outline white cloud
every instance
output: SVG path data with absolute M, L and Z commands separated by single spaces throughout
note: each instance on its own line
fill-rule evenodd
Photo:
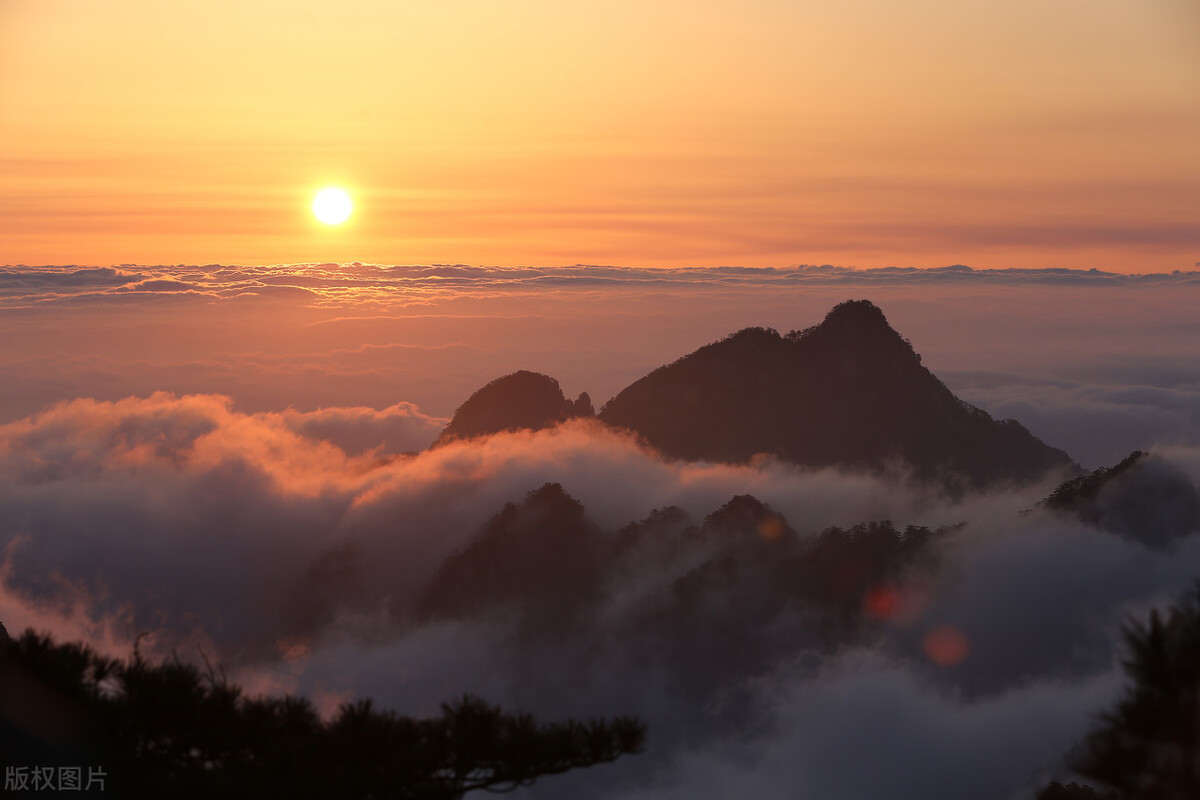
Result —
M 332 409 L 314 414 L 240 413 L 226 397 L 158 395 L 109 403 L 81 399 L 0 427 L 0 545 L 7 555 L 0 577 L 0 611 L 11 628 L 46 624 L 65 637 L 100 636 L 107 650 L 120 649 L 140 630 L 155 629 L 162 647 L 199 639 L 252 688 L 303 691 L 327 704 L 355 693 L 414 714 L 467 690 L 545 716 L 634 713 L 650 722 L 647 754 L 534 786 L 534 796 L 625 797 L 829 796 L 834 797 L 1010 797 L 1046 773 L 1118 688 L 1113 647 L 1118 623 L 1130 612 L 1170 598 L 1200 572 L 1200 538 L 1188 537 L 1171 550 L 1153 550 L 1041 511 L 1022 515 L 1047 488 L 953 499 L 891 479 L 800 470 L 773 462 L 736 466 L 664 462 L 629 439 L 582 420 L 538 433 L 512 433 L 403 458 L 363 447 L 357 456 L 313 435 L 407 437 L 430 424 L 415 408 Z M 810 610 L 795 604 L 764 607 L 763 615 L 744 619 L 655 617 L 681 568 L 645 562 L 634 573 L 641 586 L 582 615 L 571 628 L 553 636 L 533 635 L 506 616 L 424 623 L 412 616 L 409 603 L 448 555 L 467 544 L 500 507 L 548 481 L 559 481 L 607 534 L 657 507 L 676 503 L 698 521 L 736 494 L 751 493 L 783 512 L 800 535 L 874 518 L 932 525 L 968 521 L 941 549 L 938 569 L 916 586 L 928 595 L 922 611 L 903 623 L 870 626 L 841 654 L 813 628 Z M 923 655 L 924 636 L 941 625 L 958 629 L 970 647 L 962 663 L 940 668 Z M 1195 480 L 1200 468 L 1194 448 L 1163 451 Z M 747 560 L 741 593 L 758 591 Z

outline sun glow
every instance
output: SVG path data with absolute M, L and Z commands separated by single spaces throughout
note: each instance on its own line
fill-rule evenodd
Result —
M 342 189 L 330 186 L 319 191 L 313 199 L 312 208 L 314 215 L 323 223 L 330 225 L 337 225 L 347 221 L 353 209 L 353 203 L 348 193 Z

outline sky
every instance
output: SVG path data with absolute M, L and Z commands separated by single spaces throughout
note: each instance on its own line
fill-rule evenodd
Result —
M 1001 4 L 919 0 L 910 3 L 700 0 L 690 3 L 447 0 L 439 3 L 352 1 L 158 3 L 151 0 L 0 0 L 0 264 L 266 264 L 337 261 L 555 266 L 583 263 L 637 267 L 743 265 L 1060 267 L 1146 273 L 1190 269 L 1200 258 L 1200 10 L 1189 0 L 1016 0 Z M 313 193 L 326 184 L 342 186 L 354 197 L 357 212 L 342 227 L 321 226 L 307 209 Z

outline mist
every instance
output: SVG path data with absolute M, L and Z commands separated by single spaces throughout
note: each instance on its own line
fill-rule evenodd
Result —
M 439 703 L 468 692 L 548 718 L 636 713 L 650 725 L 647 753 L 605 768 L 545 780 L 525 791 L 527 797 L 1027 796 L 1048 776 L 1062 774 L 1062 756 L 1117 693 L 1120 625 L 1128 616 L 1168 602 L 1200 574 L 1200 545 L 1194 536 L 1155 541 L 1150 511 L 1140 539 L 1036 506 L 1056 482 L 950 496 L 904 475 L 805 470 L 768 459 L 741 466 L 672 461 L 589 419 L 411 453 L 435 423 L 406 404 L 375 412 L 359 408 L 321 413 L 239 411 L 231 398 L 163 394 L 106 402 L 78 399 L 0 426 L 0 617 L 12 631 L 33 625 L 64 639 L 85 638 L 113 654 L 128 654 L 136 635 L 157 653 L 200 651 L 220 660 L 251 691 L 304 693 L 330 714 L 341 701 L 360 696 L 409 714 L 432 714 Z M 420 612 L 422 596 L 447 561 L 466 551 L 509 502 L 534 515 L 536 494 L 547 482 L 581 504 L 583 518 L 603 546 L 614 545 L 623 527 L 676 505 L 680 516 L 647 524 L 645 539 L 606 577 L 598 594 L 557 629 L 519 605 L 488 605 L 480 612 L 434 616 Z M 854 610 L 850 618 L 812 603 L 778 603 L 757 571 L 791 549 L 770 550 L 775 545 L 708 518 L 737 495 L 754 495 L 789 526 L 780 548 L 802 548 L 828 527 L 890 519 L 895 524 L 945 529 L 932 543 L 929 560 L 892 578 L 906 611 L 878 619 Z M 1155 454 L 1157 469 L 1200 482 L 1200 449 L 1174 445 Z M 964 651 L 949 660 L 936 651 L 936 637 L 950 631 Z M 741 571 L 727 576 L 709 566 L 733 553 Z M 698 586 L 700 607 L 682 602 L 681 586 Z

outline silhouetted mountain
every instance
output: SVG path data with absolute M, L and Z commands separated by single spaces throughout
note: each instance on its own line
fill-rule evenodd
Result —
M 1051 510 L 1074 515 L 1083 521 L 1145 544 L 1160 546 L 1191 532 L 1200 531 L 1200 493 L 1183 471 L 1166 461 L 1141 451 L 1135 451 L 1115 466 L 1102 468 L 1064 483 L 1037 505 Z
M 448 559 L 439 569 L 420 602 L 420 614 L 435 616 L 462 616 L 516 606 L 538 618 L 562 618 L 581 603 L 593 598 L 602 578 L 602 544 L 598 530 L 586 517 L 582 505 L 555 483 L 549 483 L 530 493 L 520 505 L 509 503 L 489 521 L 476 539 L 464 550 Z
M 702 593 L 717 592 L 724 608 L 731 608 L 738 593 L 753 596 L 759 608 L 740 618 L 763 620 L 780 611 L 787 602 L 798 601 L 824 610 L 849 615 L 851 628 L 859 621 L 859 611 L 874 611 L 868 607 L 874 593 L 901 585 L 913 574 L 932 568 L 936 557 L 932 545 L 956 527 L 933 529 L 911 525 L 900 532 L 888 521 L 862 523 L 848 529 L 832 527 L 811 538 L 800 538 L 782 516 L 750 495 L 738 496 L 707 518 L 701 531 L 716 535 L 722 545 L 709 559 L 674 582 L 672 590 L 681 602 L 693 604 Z
M 960 526 L 950 526 L 932 530 L 926 527 L 912 525 L 898 532 L 889 520 L 861 523 L 849 529 L 829 528 L 807 543 L 799 557 L 785 565 L 792 578 L 793 591 L 801 598 L 852 613 L 867 610 L 872 616 L 885 617 L 891 613 L 887 605 L 895 600 L 889 596 L 895 587 L 905 582 L 908 573 L 933 569 L 935 558 L 933 544 Z
M 456 439 L 466 439 L 509 430 L 529 429 L 536 430 L 552 426 L 569 418 L 595 416 L 590 398 L 585 391 L 574 403 L 565 397 L 555 379 L 538 373 L 522 370 L 497 379 L 477 391 L 457 409 L 451 421 L 432 445 L 436 447 Z
M 1026 482 L 1040 477 L 1051 469 L 1078 469 L 1067 455 L 1042 443 L 1014 420 L 1000 421 L 960 400 L 923 365 L 909 343 L 890 327 L 881 310 L 868 301 L 849 301 L 834 307 L 819 326 L 781 336 L 772 329 L 748 328 L 660 368 L 626 388 L 602 408 L 598 418 L 610 425 L 634 431 L 668 456 L 682 459 L 742 462 L 764 452 L 801 465 L 882 468 L 896 462 L 906 463 L 922 478 L 960 476 L 973 486 L 1000 481 Z
M 690 549 L 709 554 L 707 559 L 674 581 L 670 588 L 682 612 L 697 613 L 710 620 L 722 617 L 731 628 L 745 625 L 747 619 L 768 619 L 780 612 L 787 601 L 790 578 L 782 565 L 801 551 L 801 540 L 782 515 L 751 495 L 737 495 L 705 518 Z M 688 543 L 684 542 L 679 552 L 686 560 Z
M 857 627 L 869 595 L 880 587 L 903 585 L 909 574 L 933 565 L 932 543 L 951 528 L 937 531 L 911 526 L 901 533 L 887 521 L 867 523 L 849 529 L 831 528 L 809 538 L 800 537 L 781 514 L 751 495 L 737 495 L 696 525 L 677 507 L 662 508 L 608 536 L 588 519 L 584 507 L 557 484 L 545 484 L 519 504 L 509 503 L 488 522 L 468 546 L 445 561 L 419 601 L 418 615 L 438 617 L 476 616 L 494 611 L 516 612 L 536 630 L 559 630 L 575 613 L 599 599 L 607 588 L 614 593 L 626 592 L 630 584 L 643 587 L 625 600 L 643 608 L 633 615 L 641 635 L 660 636 L 669 632 L 694 655 L 738 661 L 780 643 L 756 640 L 770 621 L 798 602 L 810 608 L 813 615 L 832 614 L 827 624 L 816 625 L 828 641 L 841 640 Z M 740 655 L 728 651 L 732 639 L 742 642 Z
M 794 539 L 797 533 L 789 527 L 783 516 L 751 495 L 737 495 L 705 519 L 703 527 L 704 531 L 722 531 L 764 539 L 769 541 L 781 538 Z
M 704 699 L 745 675 L 759 674 L 786 655 L 803 649 L 814 652 L 842 647 L 880 620 L 898 613 L 910 589 L 928 579 L 937 560 L 936 542 L 952 529 L 932 530 L 912 526 L 899 532 L 889 522 L 865 523 L 850 529 L 830 528 L 815 536 L 799 536 L 780 513 L 750 495 L 738 495 L 706 517 L 700 527 L 689 525 L 685 512 L 668 507 L 622 530 L 618 538 L 626 547 L 616 562 L 629 576 L 609 584 L 614 594 L 636 585 L 640 596 L 634 601 L 627 593 L 626 625 L 618 632 L 620 646 L 666 668 L 683 691 Z
M 644 520 L 628 523 L 618 531 L 614 543 L 614 551 L 618 557 L 636 554 L 637 559 L 650 563 L 661 562 L 671 559 L 679 548 L 699 538 L 699 530 L 685 511 L 676 505 L 653 510 Z

